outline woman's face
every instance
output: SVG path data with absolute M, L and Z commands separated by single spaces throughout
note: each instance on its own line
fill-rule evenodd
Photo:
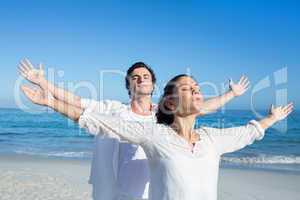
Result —
M 176 109 L 175 114 L 177 114 L 181 116 L 185 116 L 198 113 L 200 109 L 204 99 L 199 86 L 197 82 L 190 77 L 186 76 L 182 77 L 176 81 L 175 85 L 175 89 L 173 97 L 171 99 L 172 110 Z

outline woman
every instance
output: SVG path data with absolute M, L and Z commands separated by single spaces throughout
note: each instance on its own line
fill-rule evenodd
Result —
M 204 127 L 198 129 L 194 129 L 195 120 L 197 111 L 203 101 L 203 97 L 196 82 L 190 76 L 184 75 L 179 75 L 172 79 L 165 88 L 163 96 L 160 101 L 157 116 L 157 124 L 124 121 L 118 118 L 104 116 L 86 112 L 83 113 L 79 120 L 79 124 L 83 127 L 90 127 L 89 131 L 98 133 L 100 129 L 105 129 L 108 133 L 117 134 L 127 141 L 141 145 L 147 155 L 150 171 L 150 199 L 155 200 L 213 200 L 217 199 L 217 186 L 220 156 L 225 153 L 236 151 L 252 143 L 256 140 L 262 139 L 264 135 L 264 130 L 271 126 L 278 121 L 283 119 L 292 112 L 293 106 L 294 105 L 290 104 L 284 107 L 272 108 L 269 116 L 259 121 L 251 120 L 247 125 L 238 127 L 221 129 Z
M 222 129 L 203 127 L 194 130 L 195 119 L 203 101 L 203 97 L 196 82 L 190 76 L 184 75 L 179 75 L 172 79 L 164 89 L 164 93 L 158 106 L 157 119 L 157 123 L 127 121 L 116 117 L 111 117 L 90 112 L 86 110 L 82 113 L 79 119 L 79 123 L 81 127 L 87 127 L 91 133 L 97 133 L 104 132 L 110 134 L 117 134 L 122 138 L 132 143 L 139 144 L 144 150 L 148 159 L 150 171 L 150 193 L 149 199 L 154 200 L 217 200 L 217 187 L 220 156 L 226 153 L 236 151 L 252 143 L 256 140 L 262 139 L 264 135 L 264 130 L 271 126 L 278 121 L 283 119 L 292 112 L 293 106 L 294 105 L 290 104 L 284 107 L 272 108 L 270 114 L 265 118 L 259 121 L 252 120 L 247 125 L 238 127 Z M 78 116 L 74 110 L 74 116 Z M 104 131 L 99 131 L 99 129 L 104 129 Z
M 100 129 L 105 129 L 108 133 L 117 134 L 127 141 L 141 145 L 147 155 L 150 171 L 150 199 L 155 200 L 217 200 L 217 186 L 220 156 L 225 153 L 236 151 L 252 143 L 256 140 L 262 139 L 264 135 L 264 130 L 271 126 L 276 122 L 283 119 L 292 112 L 293 106 L 294 105 L 290 104 L 284 107 L 272 108 L 269 116 L 259 121 L 251 120 L 247 125 L 238 127 L 221 129 L 203 127 L 198 129 L 194 129 L 195 120 L 197 111 L 203 101 L 203 97 L 196 82 L 190 76 L 184 75 L 179 75 L 172 79 L 165 87 L 163 96 L 160 101 L 159 105 L 159 109 L 156 115 L 158 123 L 145 123 L 124 121 L 118 118 L 104 116 L 86 112 L 83 113 L 79 120 L 79 124 L 83 127 L 92 127 L 89 131 L 98 133 Z
M 131 101 L 130 105 L 125 105 L 120 102 L 107 100 L 103 101 L 96 101 L 88 99 L 83 99 L 69 92 L 57 87 L 45 78 L 43 69 L 41 65 L 39 69 L 36 69 L 29 60 L 25 59 L 20 62 L 20 71 L 21 75 L 31 82 L 40 87 L 37 91 L 32 88 L 23 86 L 22 89 L 27 97 L 34 102 L 43 106 L 48 106 L 59 112 L 68 116 L 73 113 L 72 118 L 77 121 L 83 109 L 87 109 L 91 112 L 104 113 L 111 115 L 122 117 L 127 120 L 131 119 L 135 121 L 155 121 L 155 110 L 151 103 L 151 97 L 156 78 L 154 72 L 145 64 L 140 62 L 136 63 L 129 68 L 126 75 L 126 86 L 130 95 Z M 135 199 L 148 198 L 148 189 L 149 179 L 148 166 L 145 154 L 141 147 L 124 142 L 120 143 L 117 138 L 111 139 L 112 134 L 106 138 L 101 134 L 97 134 L 95 142 L 95 150 L 93 156 L 92 167 L 90 181 L 93 185 L 93 196 L 95 200 L 98 199 L 110 200 L 124 198 L 132 200 Z M 235 97 L 243 94 L 247 89 L 249 82 L 244 75 L 237 84 L 230 82 L 230 90 L 219 97 L 209 99 L 202 103 L 202 109 L 197 110 L 199 115 L 204 115 L 216 109 Z M 49 99 L 42 97 L 47 93 L 51 94 L 55 98 Z M 147 112 L 142 112 L 141 108 L 145 108 Z M 135 179 L 129 179 L 134 175 Z

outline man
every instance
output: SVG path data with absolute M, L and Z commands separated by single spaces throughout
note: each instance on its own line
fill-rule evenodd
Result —
M 143 62 L 138 62 L 132 65 L 127 71 L 125 80 L 130 100 L 129 106 L 120 102 L 108 100 L 101 101 L 97 101 L 89 99 L 84 99 L 56 86 L 47 80 L 44 75 L 44 71 L 41 64 L 39 69 L 35 69 L 28 59 L 20 61 L 20 74 L 39 87 L 36 89 L 26 86 L 21 87 L 26 96 L 34 103 L 52 108 L 57 111 L 76 121 L 83 112 L 98 112 L 113 115 L 117 115 L 127 120 L 140 121 L 156 121 L 154 116 L 156 108 L 151 99 L 156 81 L 155 75 L 152 69 Z M 93 198 L 96 200 L 127 200 L 148 199 L 149 178 L 147 160 L 144 152 L 141 147 L 127 143 L 122 142 L 118 136 L 112 137 L 107 136 L 101 137 L 99 133 L 95 138 L 95 145 L 91 169 L 90 182 L 93 186 Z M 230 90 L 221 96 L 210 99 L 204 102 L 201 110 L 199 110 L 199 115 L 203 115 L 214 111 L 235 97 L 243 94 L 249 85 L 249 80 L 243 76 L 237 84 L 230 82 Z

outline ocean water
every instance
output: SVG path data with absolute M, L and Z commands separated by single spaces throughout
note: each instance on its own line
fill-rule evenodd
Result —
M 0 155 L 6 155 L 21 154 L 37 156 L 79 159 L 89 159 L 92 157 L 93 141 L 93 137 L 88 134 L 83 130 L 79 128 L 77 124 L 54 112 L 38 114 L 33 114 L 17 109 L 2 109 L 0 111 Z M 224 155 L 222 159 L 222 167 L 257 168 L 271 170 L 278 170 L 295 171 L 300 172 L 300 111 L 294 111 L 287 121 L 280 123 L 273 128 L 267 130 L 266 134 L 263 140 L 257 141 L 253 144 L 242 149 L 236 152 Z M 250 111 L 240 110 L 227 110 L 205 116 L 197 119 L 197 126 L 229 127 L 242 125 L 255 118 L 254 114 Z

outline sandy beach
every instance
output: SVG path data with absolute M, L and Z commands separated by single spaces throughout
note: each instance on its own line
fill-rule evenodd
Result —
M 1 200 L 55 200 L 72 200 L 88 200 L 92 199 L 91 195 L 92 189 L 88 182 L 90 167 L 90 160 L 68 160 L 43 158 L 27 156 L 0 156 L 0 194 Z M 219 183 L 219 200 L 280 200 L 284 198 L 286 200 L 297 200 L 300 195 L 300 174 L 296 174 L 281 172 L 255 170 L 237 169 L 221 169 Z
M 76 160 L 70 160 L 52 159 L 23 156 L 0 156 L 0 200 L 61 200 L 87 200 L 91 199 L 91 187 L 88 182 L 90 167 L 90 161 Z
M 300 175 L 290 173 L 282 172 L 254 170 L 242 169 L 221 169 L 219 177 L 219 200 L 283 200 L 298 200 L 300 196 L 299 185 L 300 187 Z

